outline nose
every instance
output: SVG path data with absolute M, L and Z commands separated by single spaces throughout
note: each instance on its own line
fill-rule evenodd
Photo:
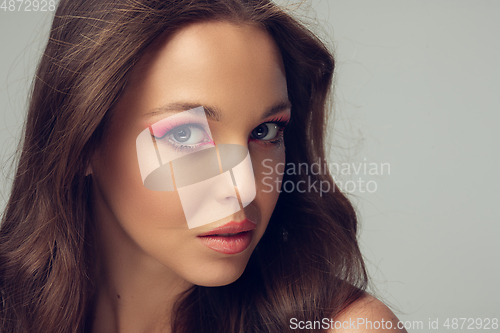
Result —
M 240 207 L 229 171 L 216 176 L 187 186 L 181 187 L 177 189 L 188 226 L 190 229 L 216 221 L 240 211 Z
M 219 144 L 213 147 L 185 156 L 172 162 L 174 178 L 189 229 L 213 222 L 235 213 L 255 199 L 256 191 L 255 181 L 249 152 L 247 147 L 239 144 Z
M 236 187 L 234 185 L 234 178 L 233 180 L 230 170 L 216 177 L 218 178 L 213 182 L 209 193 L 213 198 L 217 205 L 211 207 L 211 210 L 221 210 L 221 213 L 225 216 L 230 215 L 222 213 L 223 210 L 226 213 L 232 212 L 230 214 L 234 213 L 240 210 L 240 205 L 239 201 Z
M 253 201 L 256 195 L 256 191 L 255 178 L 251 161 L 251 158 L 247 147 L 239 144 L 221 144 L 217 146 L 221 164 L 221 172 L 230 172 L 233 184 L 237 189 L 241 201 L 242 207 L 246 207 L 251 201 Z

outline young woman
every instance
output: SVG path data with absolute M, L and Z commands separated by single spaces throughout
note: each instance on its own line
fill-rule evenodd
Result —
M 327 170 L 313 173 L 309 166 L 325 160 L 324 145 L 327 112 L 326 105 L 335 64 L 330 53 L 313 34 L 271 2 L 259 0 L 170 1 L 150 0 L 62 0 L 57 8 L 49 40 L 35 77 L 22 149 L 13 188 L 0 228 L 0 332 L 284 332 L 369 331 L 363 326 L 345 325 L 359 317 L 375 321 L 398 321 L 384 305 L 364 292 L 368 280 L 356 239 L 356 216 L 350 203 L 335 186 Z M 282 183 L 296 184 L 296 190 L 281 190 Z

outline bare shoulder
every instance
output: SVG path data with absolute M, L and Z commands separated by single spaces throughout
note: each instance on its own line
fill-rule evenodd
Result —
M 404 333 L 408 332 L 403 328 L 398 327 L 399 320 L 389 308 L 381 301 L 365 292 L 364 296 L 352 303 L 338 315 L 333 320 L 336 325 L 328 332 L 343 333 L 360 333 L 381 332 Z

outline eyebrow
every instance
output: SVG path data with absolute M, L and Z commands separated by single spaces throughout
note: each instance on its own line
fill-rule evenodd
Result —
M 175 102 L 163 106 L 152 110 L 152 111 L 147 113 L 148 116 L 154 116 L 163 114 L 168 113 L 175 113 L 192 109 L 201 106 L 204 108 L 207 118 L 214 121 L 220 121 L 223 117 L 222 112 L 218 109 L 214 107 L 196 103 Z M 266 109 L 266 110 L 263 114 L 262 119 L 264 119 L 274 115 L 291 108 L 292 106 L 291 102 L 287 100 L 284 100 L 277 103 Z

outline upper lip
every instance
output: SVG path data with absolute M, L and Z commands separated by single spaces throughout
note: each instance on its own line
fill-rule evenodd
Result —
M 212 230 L 199 235 L 199 237 L 206 236 L 225 234 L 234 234 L 248 231 L 252 230 L 256 228 L 256 224 L 253 222 L 245 218 L 245 219 L 239 222 L 231 221 L 226 224 L 216 228 Z

